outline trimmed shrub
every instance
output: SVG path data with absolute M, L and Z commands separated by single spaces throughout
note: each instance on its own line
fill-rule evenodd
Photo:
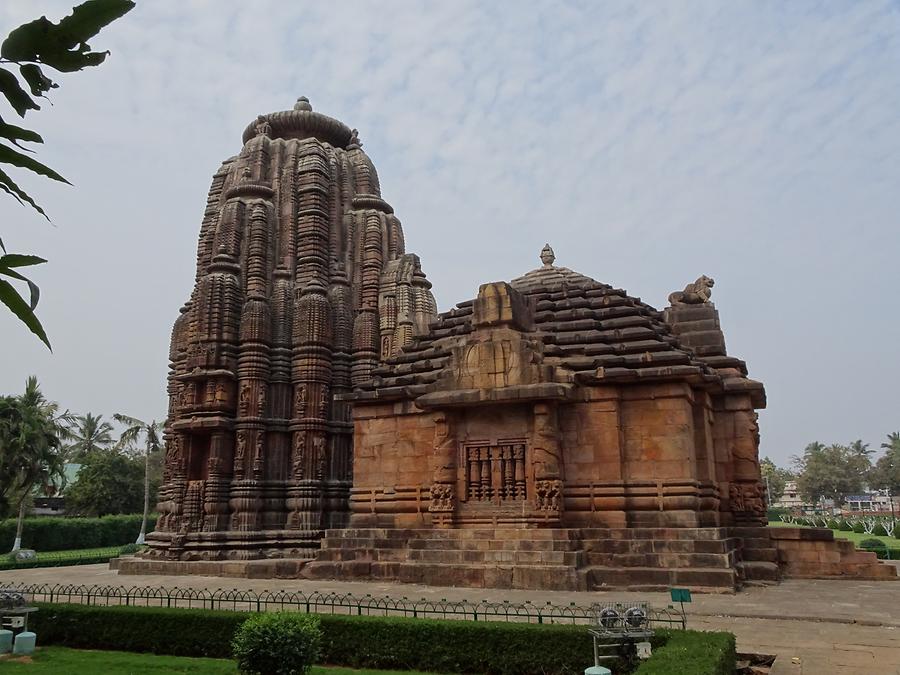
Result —
M 854 529 L 851 523 L 845 519 L 841 519 L 838 530 L 847 532 L 854 531 Z
M 859 534 L 864 534 L 865 530 L 864 526 L 862 522 L 855 522 L 852 526 L 852 531 Z
M 880 540 L 872 538 L 862 540 L 858 545 L 858 548 L 886 548 L 886 544 Z
M 887 532 L 882 524 L 879 522 L 874 526 L 872 534 L 876 536 L 887 536 Z
M 321 663 L 360 668 L 384 668 L 451 673 L 477 673 L 485 675 L 565 675 L 580 673 L 593 662 L 592 643 L 586 626 L 439 620 L 393 617 L 321 615 Z M 254 615 L 242 612 L 123 606 L 109 607 L 39 603 L 40 610 L 28 622 L 44 644 L 89 649 L 109 649 L 185 656 L 232 657 L 231 641 L 243 622 Z M 658 630 L 652 640 L 654 657 L 638 667 L 640 675 L 682 672 L 697 675 L 730 675 L 735 668 L 734 639 L 730 634 L 700 633 L 693 631 Z M 621 661 L 605 664 L 616 672 L 630 672 L 630 665 Z
M 776 522 L 782 520 L 782 516 L 790 513 L 789 509 L 781 507 L 769 507 L 767 510 L 767 520 L 770 522 Z
M 240 672 L 246 675 L 306 675 L 319 657 L 322 635 L 319 616 L 285 612 L 256 614 L 245 621 L 238 629 L 232 642 L 232 650 Z
M 83 554 L 77 552 L 56 554 L 42 554 L 34 558 L 19 560 L 15 560 L 14 553 L 0 561 L 0 570 L 38 568 L 68 566 L 103 563 L 119 556 L 123 552 L 116 548 L 109 548 L 91 553 Z
M 39 517 L 25 519 L 21 546 L 41 552 L 113 546 L 119 546 L 134 542 L 140 530 L 142 514 L 108 516 L 93 518 Z M 16 522 L 14 518 L 0 522 L 0 550 L 11 548 L 15 538 Z M 148 520 L 148 532 L 155 526 L 156 517 L 152 515 Z

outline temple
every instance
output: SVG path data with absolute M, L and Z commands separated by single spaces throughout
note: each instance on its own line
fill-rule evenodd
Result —
M 309 578 L 371 579 L 480 587 L 586 590 L 613 588 L 654 589 L 682 586 L 708 591 L 733 591 L 745 584 L 775 582 L 784 574 L 819 577 L 896 578 L 896 572 L 846 541 L 834 541 L 831 531 L 767 528 L 765 492 L 759 474 L 757 413 L 766 403 L 764 385 L 749 378 L 745 362 L 727 354 L 717 311 L 710 299 L 713 280 L 704 276 L 669 297 L 670 306 L 661 312 L 618 289 L 556 264 L 549 244 L 541 251 L 542 266 L 512 281 L 483 284 L 474 300 L 460 303 L 373 372 L 372 378 L 341 398 L 354 406 L 354 469 L 349 529 L 328 532 L 317 558 L 298 571 Z
M 277 555 L 299 555 L 317 546 L 324 529 L 347 525 L 352 456 L 352 425 L 349 405 L 339 397 L 367 380 L 381 360 L 396 353 L 435 318 L 436 305 L 417 256 L 406 253 L 401 225 L 389 204 L 382 199 L 377 174 L 356 133 L 341 122 L 313 111 L 307 98 L 300 98 L 292 110 L 260 116 L 244 130 L 241 154 L 225 161 L 213 178 L 200 231 L 195 288 L 174 325 L 171 342 L 165 469 L 156 530 L 148 539 L 153 555 L 176 559 L 256 558 Z
M 748 378 L 744 362 L 726 355 L 716 309 L 707 299 L 681 292 L 664 314 L 622 291 L 557 265 L 549 245 L 542 251 L 543 266 L 509 282 L 483 284 L 475 301 L 461 303 L 374 372 L 374 377 L 343 398 L 352 401 L 356 426 L 351 526 L 400 527 L 475 527 L 500 524 L 564 527 L 717 527 L 737 524 L 764 525 L 766 520 L 757 455 L 758 435 L 755 409 L 766 406 L 763 385 Z M 704 292 L 712 282 L 704 277 L 696 284 Z
M 381 196 L 377 174 L 354 129 L 315 111 L 302 97 L 292 110 L 261 115 L 245 129 L 240 155 L 226 160 L 213 179 L 200 231 L 195 286 L 172 330 L 164 478 L 149 552 L 115 561 L 120 572 L 357 579 L 484 587 L 584 590 L 684 586 L 699 590 L 733 591 L 746 583 L 772 583 L 783 576 L 897 578 L 897 571 L 826 530 L 766 527 L 766 500 L 759 469 L 757 411 L 767 405 L 764 386 L 749 377 L 745 362 L 728 354 L 712 294 L 714 281 L 704 275 L 671 296 L 662 312 L 621 290 L 559 265 L 549 244 L 540 253 L 540 266 L 516 279 L 482 284 L 475 298 L 439 315 L 417 256 L 406 253 L 401 223 Z

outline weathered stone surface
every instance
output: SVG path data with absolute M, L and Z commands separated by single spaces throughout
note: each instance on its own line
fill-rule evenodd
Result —
M 339 396 L 367 379 L 381 360 L 396 353 L 434 320 L 435 304 L 417 257 L 406 253 L 402 228 L 391 207 L 381 197 L 377 173 L 354 131 L 338 121 L 313 111 L 307 99 L 301 97 L 291 111 L 262 115 L 245 130 L 240 155 L 226 160 L 213 179 L 200 232 L 195 287 L 172 331 L 164 482 L 160 492 L 158 531 L 147 538 L 154 555 L 177 559 L 246 559 L 297 554 L 315 547 L 324 529 L 347 524 L 353 435 L 349 407 Z
M 355 426 L 354 483 L 351 493 L 351 523 L 400 527 L 458 527 L 515 524 L 532 527 L 711 527 L 765 523 L 765 504 L 759 476 L 756 409 L 765 405 L 764 389 L 727 357 L 715 307 L 708 303 L 710 281 L 704 277 L 686 289 L 665 315 L 626 293 L 555 264 L 553 250 L 547 245 L 541 255 L 542 267 L 510 282 L 483 283 L 475 300 L 458 304 L 375 371 L 375 376 L 342 398 L 353 403 Z M 710 353 L 720 360 L 712 365 L 705 360 Z M 740 380 L 740 388 L 725 385 Z

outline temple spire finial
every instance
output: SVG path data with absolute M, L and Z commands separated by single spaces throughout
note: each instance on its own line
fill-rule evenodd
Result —
M 551 246 L 547 243 L 542 249 L 540 254 L 540 258 L 542 262 L 544 267 L 552 267 L 555 260 L 555 255 L 553 250 Z
M 312 107 L 308 98 L 304 96 L 300 96 L 294 106 L 294 110 L 301 111 L 312 112 Z

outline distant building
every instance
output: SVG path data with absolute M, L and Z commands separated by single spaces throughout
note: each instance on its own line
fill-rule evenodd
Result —
M 771 505 L 778 508 L 797 509 L 802 509 L 804 504 L 798 490 L 798 486 L 796 481 L 787 481 L 781 498 Z
M 852 513 L 857 512 L 891 512 L 891 498 L 885 494 L 875 493 L 857 495 L 846 496 L 842 510 Z
M 75 482 L 78 472 L 82 465 L 77 463 L 66 463 L 64 471 L 64 479 L 62 487 L 52 495 L 48 495 L 43 492 L 40 487 L 36 488 L 34 493 L 31 514 L 36 516 L 57 515 L 63 515 L 65 512 L 65 499 L 64 495 L 66 488 Z

